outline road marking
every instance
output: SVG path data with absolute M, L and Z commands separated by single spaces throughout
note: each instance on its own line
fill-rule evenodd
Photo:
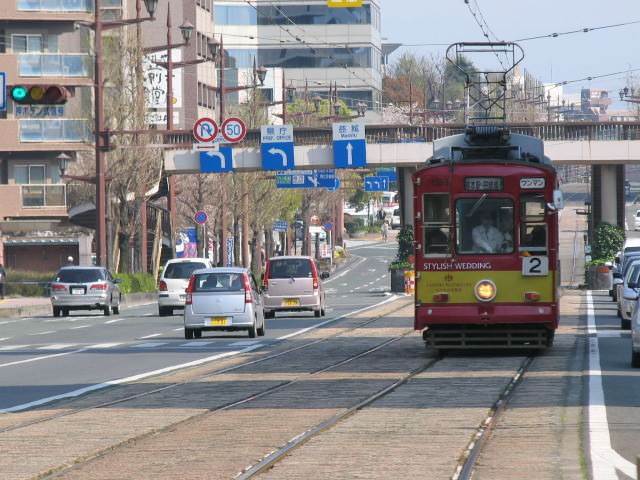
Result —
M 197 341 L 193 342 L 185 343 L 178 346 L 180 347 L 191 348 L 196 347 L 200 347 L 207 346 L 213 343 L 214 342 L 200 341 Z
M 360 258 L 352 267 L 348 268 L 336 275 L 329 279 L 322 283 L 327 284 L 345 275 L 358 266 L 366 261 L 367 259 L 363 257 L 358 257 Z
M 132 346 L 132 348 L 153 348 L 165 345 L 168 343 L 166 342 L 146 342 L 148 343 L 137 344 Z
M 74 344 L 53 344 L 44 346 L 36 348 L 39 350 L 61 350 L 73 347 L 76 345 Z
M 636 467 L 612 448 L 602 379 L 597 326 L 595 320 L 595 315 L 592 292 L 588 290 L 586 295 L 587 303 L 588 330 L 589 338 L 589 402 L 588 411 L 590 446 L 590 454 L 593 473 L 593 478 L 600 480 L 618 480 L 617 470 L 634 479 L 636 472 Z
M 45 332 L 40 332 L 29 334 L 30 336 L 43 335 L 54 333 L 56 332 L 54 331 L 43 331 Z
M 146 336 L 140 337 L 139 338 L 140 340 L 152 338 L 157 337 L 162 335 L 161 333 L 157 333 L 155 334 L 151 334 Z
M 106 349 L 115 347 L 120 345 L 123 343 L 103 343 L 99 344 L 95 344 L 87 347 L 87 349 Z
M 71 330 L 74 330 L 88 328 L 91 326 L 89 325 L 80 325 L 82 326 L 70 327 Z
M 173 331 L 180 331 L 184 330 L 184 327 L 179 327 L 181 328 L 173 329 Z
M 56 354 L 39 356 L 28 359 L 1 364 L 0 363 L 0 368 L 17 365 L 35 362 L 38 361 L 45 360 L 58 357 L 70 355 L 76 353 L 82 352 L 88 350 L 85 348 L 69 351 Z
M 0 347 L 0 351 L 8 351 L 26 348 L 30 347 L 30 345 L 10 345 L 6 346 Z
M 3 341 L 8 340 L 12 337 L 2 337 L 4 338 L 0 338 L 0 341 Z
M 120 319 L 115 319 L 104 322 L 104 324 L 111 324 L 123 321 L 126 319 L 122 318 Z
M 237 355 L 255 350 L 257 346 L 252 346 L 241 350 L 227 352 L 218 354 L 201 359 L 139 374 L 85 387 L 53 396 L 43 398 L 26 403 L 9 407 L 4 409 L 0 409 L 0 414 L 21 411 L 58 400 L 68 398 L 73 398 L 94 391 L 107 388 L 113 386 L 132 382 L 150 377 L 159 375 L 190 367 L 201 365 L 212 361 Z
M 247 346 L 254 345 L 258 344 L 259 341 L 238 341 L 240 342 L 235 342 L 228 345 L 232 346 Z

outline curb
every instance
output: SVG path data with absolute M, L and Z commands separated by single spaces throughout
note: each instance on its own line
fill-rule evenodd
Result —
M 0 307 L 0 318 L 7 318 L 24 317 L 50 315 L 52 311 L 51 304 L 45 305 L 28 305 L 17 307 L 10 307 L 4 308 Z M 152 303 L 157 300 L 156 292 L 152 293 L 143 293 L 123 294 L 121 305 L 124 307 L 130 307 Z

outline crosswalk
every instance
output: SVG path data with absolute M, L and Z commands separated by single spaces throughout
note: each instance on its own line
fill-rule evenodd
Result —
M 117 348 L 126 349 L 135 349 L 150 350 L 162 348 L 190 349 L 211 348 L 225 348 L 234 349 L 239 347 L 258 346 L 263 345 L 257 341 L 245 341 L 230 343 L 222 343 L 217 339 L 209 341 L 197 341 L 185 342 L 167 341 L 145 342 L 115 342 L 92 344 L 69 343 L 41 344 L 26 344 L 6 345 L 0 346 L 0 353 L 5 352 L 30 351 L 62 351 L 78 349 L 95 350 L 104 350 Z

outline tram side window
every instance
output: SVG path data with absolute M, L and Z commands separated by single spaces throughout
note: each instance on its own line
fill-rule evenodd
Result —
M 450 219 L 449 194 L 425 194 L 423 198 L 424 252 L 424 256 L 441 256 L 450 254 Z
M 545 222 L 545 202 L 543 197 L 539 195 L 530 195 L 521 197 L 521 220 L 520 243 L 520 251 L 527 251 L 536 255 L 546 255 L 548 242 L 547 226 Z
M 512 253 L 514 248 L 513 240 L 514 236 L 514 208 L 513 203 L 510 199 L 502 198 L 488 198 L 484 195 L 479 197 L 459 199 L 456 204 L 457 251 L 461 254 L 503 254 Z

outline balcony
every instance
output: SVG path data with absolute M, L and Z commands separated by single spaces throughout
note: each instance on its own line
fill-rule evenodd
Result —
M 21 119 L 19 122 L 19 139 L 21 143 L 37 143 L 41 142 L 58 143 L 70 143 L 87 142 L 90 138 L 90 132 L 87 120 L 77 119 Z
M 67 217 L 66 196 L 66 185 L 62 184 L 18 185 L 12 184 L 10 185 L 0 185 L 0 198 L 4 199 L 0 204 L 0 219 L 4 218 L 47 217 Z
M 33 12 L 43 12 L 82 13 L 91 13 L 93 10 L 93 0 L 16 0 L 16 8 L 18 11 Z
M 20 77 L 52 77 L 77 78 L 90 77 L 92 73 L 93 63 L 93 57 L 87 54 L 18 54 L 18 73 Z

